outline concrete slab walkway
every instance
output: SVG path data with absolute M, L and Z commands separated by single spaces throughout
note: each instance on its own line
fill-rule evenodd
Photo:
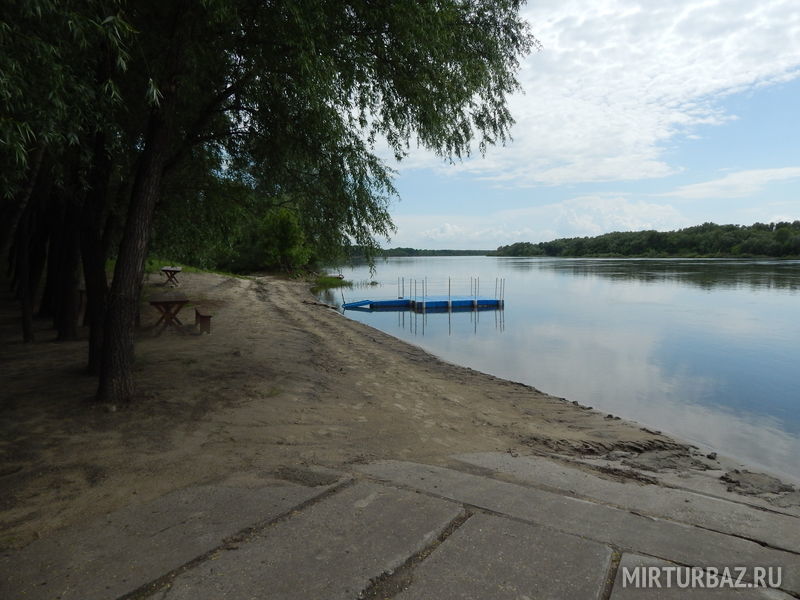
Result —
M 130 506 L 97 521 L 73 527 L 0 556 L 0 599 L 232 600 L 255 599 L 500 599 L 571 598 L 607 600 L 695 598 L 751 598 L 780 600 L 800 597 L 800 518 L 729 499 L 633 481 L 623 482 L 542 457 L 517 457 L 492 453 L 455 456 L 451 468 L 396 461 L 363 464 L 326 486 L 272 482 L 254 487 L 223 483 L 180 490 L 149 503 Z M 741 589 L 689 589 L 660 585 L 637 586 L 630 576 L 639 568 L 663 574 L 692 567 L 702 574 L 727 567 L 742 567 Z M 775 589 L 753 589 L 754 567 L 781 567 L 779 580 L 771 579 Z
M 327 491 L 328 485 L 315 488 L 291 485 L 255 488 L 218 485 L 195 487 L 174 492 L 149 503 L 130 506 L 95 522 L 74 526 L 54 536 L 37 540 L 19 552 L 6 554 L 0 557 L 0 599 L 32 598 L 70 600 L 101 600 L 123 596 L 208 553 L 241 531 L 278 517 Z

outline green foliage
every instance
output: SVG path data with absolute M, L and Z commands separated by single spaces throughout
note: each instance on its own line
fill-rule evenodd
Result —
M 237 246 L 246 233 L 255 228 L 259 218 L 259 200 L 248 186 L 237 180 L 216 175 L 213 167 L 219 160 L 207 153 L 194 152 L 192 160 L 173 173 L 169 179 L 163 194 L 164 198 L 157 211 L 150 253 L 162 256 L 170 256 L 177 260 L 206 269 L 229 268 L 239 250 Z M 185 184 L 186 180 L 194 182 L 191 187 Z
M 78 148 L 82 137 L 104 126 L 112 106 L 121 102 L 118 83 L 111 73 L 121 74 L 128 62 L 127 44 L 134 31 L 120 13 L 120 0 L 6 0 L 0 4 L 0 117 L 0 198 L 10 198 L 20 186 L 30 155 L 36 147 L 46 146 L 56 156 L 68 148 Z M 98 78 L 100 62 L 108 60 L 114 65 L 103 78 Z
M 227 2 L 209 2 L 238 36 L 235 53 L 215 52 L 214 57 L 225 56 L 231 62 L 215 88 L 226 85 L 234 90 L 223 104 L 229 132 L 221 140 L 235 170 L 251 178 L 258 192 L 269 196 L 291 195 L 304 230 L 318 253 L 331 256 L 348 244 L 362 245 L 371 257 L 380 249 L 375 237 L 388 237 L 394 231 L 387 206 L 396 193 L 392 183 L 393 172 L 372 152 L 376 139 L 385 138 L 398 158 L 402 158 L 413 140 L 452 161 L 468 153 L 474 139 L 482 151 L 486 145 L 506 140 L 513 121 L 506 107 L 506 96 L 518 87 L 515 75 L 519 59 L 534 43 L 518 14 L 520 1 L 479 2 L 401 0 L 389 3 L 308 0 L 271 4 Z
M 483 256 L 491 254 L 494 251 L 484 250 L 465 250 L 443 249 L 418 249 L 407 247 L 399 247 L 390 249 L 382 249 L 379 254 L 384 257 L 402 257 L 425 256 Z M 350 246 L 348 254 L 351 259 L 363 259 L 366 255 L 366 250 L 358 246 Z
M 568 257 L 589 256 L 684 257 L 745 257 L 760 256 L 783 257 L 800 255 L 800 221 L 766 224 L 756 223 L 751 226 L 706 224 L 668 232 L 649 231 L 631 232 L 615 232 L 595 237 L 565 238 L 539 243 L 520 242 L 497 248 L 496 256 L 563 256 Z
M 157 274 L 161 272 L 161 268 L 165 266 L 176 266 L 181 267 L 182 272 L 193 273 L 209 272 L 230 277 L 234 277 L 242 279 L 247 279 L 247 277 L 242 275 L 216 269 L 204 269 L 177 261 L 173 259 L 149 255 L 145 263 L 145 272 L 149 274 Z M 109 264 L 109 270 L 113 270 L 114 266 L 113 260 Z
M 188 239 L 203 239 L 211 248 L 194 250 L 201 265 L 211 264 L 227 252 L 240 227 L 241 204 L 227 206 L 220 191 L 233 179 L 259 198 L 258 216 L 286 196 L 315 255 L 333 257 L 350 243 L 363 247 L 368 258 L 379 252 L 378 238 L 387 238 L 395 231 L 387 209 L 394 196 L 393 173 L 373 152 L 377 139 L 385 139 L 398 159 L 405 155 L 412 142 L 429 148 L 450 161 L 508 139 L 513 120 L 506 106 L 507 95 L 518 89 L 516 75 L 520 58 L 537 44 L 519 16 L 520 0 L 399 0 L 389 3 L 331 0 L 290 0 L 278 3 L 226 0 L 180 3 L 145 0 L 9 0 L 0 4 L 0 156 L 2 195 L 9 199 L 20 189 L 30 153 L 43 144 L 58 165 L 77 152 L 88 165 L 92 155 L 91 137 L 98 131 L 106 132 L 106 149 L 114 164 L 114 182 L 130 181 L 147 136 L 148 118 L 160 110 L 170 126 L 169 184 L 159 208 L 159 248 L 189 257 Z M 207 226 L 198 215 L 234 222 L 232 227 Z M 191 178 L 175 178 L 190 163 Z M 297 263 L 303 256 L 285 256 L 281 260 Z M 190 208 L 192 192 L 200 209 Z
M 388 238 L 394 231 L 388 208 L 396 193 L 392 181 L 394 173 L 374 153 L 375 140 L 386 139 L 397 157 L 402 159 L 412 141 L 430 148 L 450 161 L 468 154 L 474 141 L 482 152 L 488 144 L 505 142 L 513 120 L 506 107 L 506 96 L 519 87 L 515 78 L 520 58 L 535 44 L 519 14 L 520 1 L 469 2 L 404 0 L 388 3 L 300 0 L 278 3 L 254 3 L 241 0 L 209 0 L 193 6 L 184 18 L 193 31 L 182 52 L 191 59 L 191 71 L 182 77 L 177 122 L 184 144 L 192 147 L 177 170 L 190 173 L 171 176 L 160 207 L 154 243 L 173 257 L 195 254 L 202 265 L 223 264 L 242 269 L 297 265 L 306 257 L 327 261 L 342 258 L 345 246 L 357 245 L 368 260 L 380 254 L 379 238 Z M 305 238 L 302 243 L 289 239 L 286 247 L 269 250 L 256 241 L 267 235 L 255 221 L 276 207 L 290 208 Z M 141 33 L 136 46 L 156 66 L 163 51 L 151 22 L 170 23 L 161 13 L 168 9 L 146 3 L 132 12 L 132 20 Z M 167 74 L 134 66 L 137 93 L 157 105 Z M 237 182 L 251 196 L 244 202 L 208 181 L 217 177 Z M 273 231 L 295 235 L 295 228 L 271 225 Z M 203 239 L 208 249 L 191 249 L 195 240 Z
M 289 271 L 306 266 L 312 255 L 312 249 L 308 244 L 299 219 L 294 212 L 286 208 L 279 208 L 267 212 L 259 221 L 242 231 L 235 242 L 231 259 L 221 264 L 235 272 L 250 272 L 268 269 L 280 269 Z
M 306 240 L 300 221 L 296 214 L 288 209 L 282 208 L 265 215 L 260 228 L 260 245 L 265 249 L 265 264 L 271 266 L 279 266 L 287 270 L 306 265 L 311 257 L 312 251 Z
M 328 289 L 343 287 L 352 287 L 352 282 L 339 277 L 327 275 L 321 275 L 315 278 L 314 283 L 312 287 L 312 291 L 320 291 Z

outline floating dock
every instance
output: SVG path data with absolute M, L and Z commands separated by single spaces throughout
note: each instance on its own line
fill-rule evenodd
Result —
M 366 310 L 385 311 L 408 310 L 419 312 L 435 312 L 481 310 L 495 310 L 504 308 L 504 300 L 496 298 L 490 298 L 467 296 L 427 296 L 423 298 L 402 298 L 383 300 L 363 300 L 355 302 L 344 303 L 341 307 L 347 310 Z
M 469 295 L 452 295 L 453 281 L 451 277 L 438 281 L 437 290 L 447 290 L 446 294 L 430 295 L 430 287 L 427 277 L 421 280 L 409 279 L 407 287 L 405 277 L 397 277 L 397 297 L 372 300 L 368 299 L 351 302 L 344 302 L 344 296 L 342 296 L 344 310 L 371 311 L 411 311 L 419 313 L 500 310 L 504 309 L 505 278 L 495 278 L 495 296 L 489 297 L 480 295 L 480 277 L 469 277 Z M 457 285 L 460 280 L 454 280 Z M 410 292 L 407 296 L 406 289 Z M 462 282 L 466 284 L 466 279 Z

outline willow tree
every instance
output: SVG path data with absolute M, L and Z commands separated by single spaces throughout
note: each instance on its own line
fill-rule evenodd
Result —
M 399 0 L 391 2 L 316 0 L 218 0 L 162 2 L 143 0 L 128 5 L 124 16 L 137 33 L 130 49 L 130 92 L 151 99 L 136 144 L 138 152 L 125 225 L 109 297 L 98 400 L 110 402 L 128 401 L 133 395 L 132 367 L 135 314 L 154 213 L 166 178 L 199 147 L 214 148 L 224 158 L 223 167 L 277 196 L 291 196 L 303 222 L 323 240 L 334 245 L 346 238 L 374 247 L 374 236 L 391 232 L 388 202 L 393 194 L 390 169 L 375 156 L 374 141 L 384 139 L 400 159 L 415 142 L 452 161 L 466 155 L 475 144 L 480 150 L 507 139 L 512 121 L 506 97 L 519 86 L 515 76 L 519 61 L 534 42 L 519 14 L 520 0 Z
M 107 127 L 115 127 L 109 116 L 120 100 L 113 75 L 121 72 L 125 65 L 124 39 L 131 32 L 117 13 L 121 0 L 8 0 L 0 4 L 0 248 L 0 255 L 8 255 L 22 309 L 23 339 L 33 340 L 32 318 L 34 293 L 47 256 L 47 289 L 53 291 L 56 323 L 61 340 L 77 336 L 79 244 L 87 245 L 96 235 L 98 227 L 84 226 L 95 221 L 88 214 L 92 208 L 106 203 L 102 172 L 106 153 L 95 150 Z M 97 272 L 105 277 L 102 261 L 97 269 L 86 269 L 88 287 L 93 290 Z

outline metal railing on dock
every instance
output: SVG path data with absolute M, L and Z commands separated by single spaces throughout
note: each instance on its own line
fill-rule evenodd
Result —
M 347 310 L 410 310 L 420 312 L 439 312 L 491 310 L 500 310 L 504 309 L 505 285 L 505 278 L 495 277 L 494 296 L 481 296 L 480 291 L 480 277 L 460 278 L 451 278 L 436 280 L 397 277 L 397 295 L 392 298 L 375 298 L 342 303 L 342 307 Z M 455 290 L 468 288 L 469 294 L 454 293 Z

